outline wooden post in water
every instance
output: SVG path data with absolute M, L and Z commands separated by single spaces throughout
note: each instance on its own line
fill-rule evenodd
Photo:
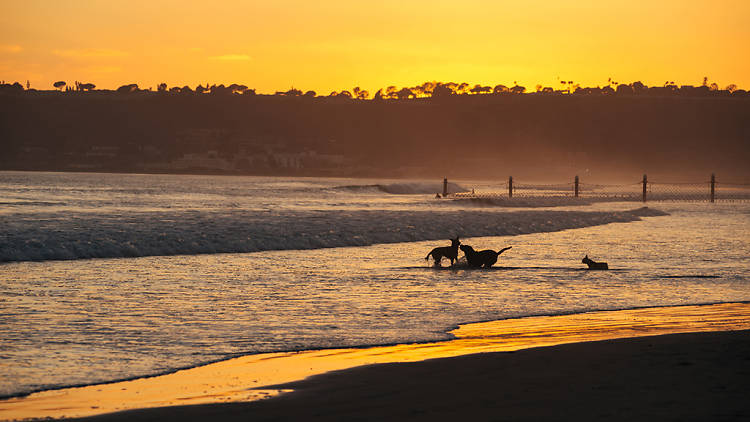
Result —
M 710 202 L 713 203 L 715 202 L 715 174 L 713 173 L 711 174 L 710 187 Z
M 443 197 L 446 197 L 448 193 L 448 184 L 447 177 L 444 177 L 443 184 Z
M 512 198 L 513 194 L 513 177 L 511 176 L 509 177 L 508 188 L 508 192 L 509 198 Z
M 645 202 L 647 201 L 647 176 L 648 175 L 644 174 L 642 184 L 643 184 L 642 193 L 642 201 Z
M 574 195 L 577 199 L 579 196 L 579 177 L 580 176 L 576 175 L 574 181 Z

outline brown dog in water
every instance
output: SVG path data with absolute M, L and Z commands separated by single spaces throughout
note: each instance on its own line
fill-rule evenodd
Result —
M 464 253 L 469 266 L 478 268 L 480 267 L 489 268 L 497 262 L 498 256 L 507 250 L 513 248 L 511 247 L 504 248 L 499 251 L 488 250 L 476 251 L 469 245 L 461 245 L 460 248 Z
M 588 258 L 587 254 L 582 260 L 582 264 L 583 263 L 588 265 L 588 269 L 593 270 L 608 270 L 608 264 L 605 262 L 596 262 Z
M 435 262 L 435 266 L 439 267 L 441 261 L 443 257 L 448 258 L 452 267 L 457 259 L 458 253 L 458 248 L 460 243 L 458 236 L 454 239 L 451 239 L 451 246 L 447 247 L 437 247 L 430 251 L 425 258 L 427 261 L 431 255 Z

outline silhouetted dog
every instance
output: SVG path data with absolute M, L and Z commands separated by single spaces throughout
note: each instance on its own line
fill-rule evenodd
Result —
M 593 270 L 608 270 L 608 264 L 605 262 L 596 262 L 588 258 L 587 254 L 582 260 L 582 264 L 583 263 L 588 265 L 588 269 Z
M 470 245 L 461 245 L 460 248 L 464 253 L 469 266 L 478 268 L 480 267 L 489 268 L 496 263 L 500 254 L 507 250 L 513 248 L 511 247 L 504 248 L 497 252 L 490 250 L 475 251 Z
M 454 239 L 451 239 L 451 247 L 437 247 L 430 251 L 425 258 L 427 261 L 431 255 L 435 262 L 435 266 L 440 266 L 442 258 L 444 257 L 449 259 L 452 267 L 454 265 L 454 261 L 457 260 L 458 252 L 458 248 L 460 243 L 458 236 Z

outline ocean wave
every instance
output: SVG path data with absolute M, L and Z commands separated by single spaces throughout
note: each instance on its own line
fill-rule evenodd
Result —
M 443 190 L 443 184 L 438 182 L 434 183 L 430 182 L 411 182 L 409 183 L 371 184 L 363 185 L 347 185 L 334 187 L 333 189 L 339 191 L 346 191 L 359 193 L 363 192 L 384 193 L 401 195 L 430 194 L 441 193 Z M 467 189 L 457 184 L 448 182 L 448 192 L 453 193 L 466 191 Z
M 491 212 L 475 210 L 455 211 L 299 211 L 257 212 L 237 210 L 217 212 L 182 211 L 176 212 L 141 212 L 116 215 L 102 214 L 65 214 L 41 213 L 30 215 L 19 221 L 0 216 L 0 226 L 4 227 L 0 242 L 0 262 L 60 260 L 225 253 L 241 253 L 274 250 L 310 249 L 445 239 L 458 235 L 462 237 L 497 236 L 557 231 L 611 223 L 636 221 L 642 217 L 667 215 L 661 211 L 644 207 L 639 209 L 612 212 L 535 210 L 525 211 Z

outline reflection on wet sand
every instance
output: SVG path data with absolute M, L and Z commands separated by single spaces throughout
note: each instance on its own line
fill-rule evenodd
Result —
M 312 375 L 364 365 L 393 362 L 408 362 L 486 352 L 510 351 L 528 348 L 578 342 L 675 333 L 750 329 L 750 303 L 731 303 L 699 306 L 685 306 L 598 312 L 557 316 L 541 316 L 464 325 L 451 332 L 456 338 L 450 341 L 365 348 L 332 349 L 250 355 L 159 376 L 115 383 L 41 392 L 0 402 L 0 419 L 51 418 L 93 415 L 131 409 L 193 404 L 259 400 L 274 396 L 287 391 L 271 388 L 276 385 L 302 379 Z

